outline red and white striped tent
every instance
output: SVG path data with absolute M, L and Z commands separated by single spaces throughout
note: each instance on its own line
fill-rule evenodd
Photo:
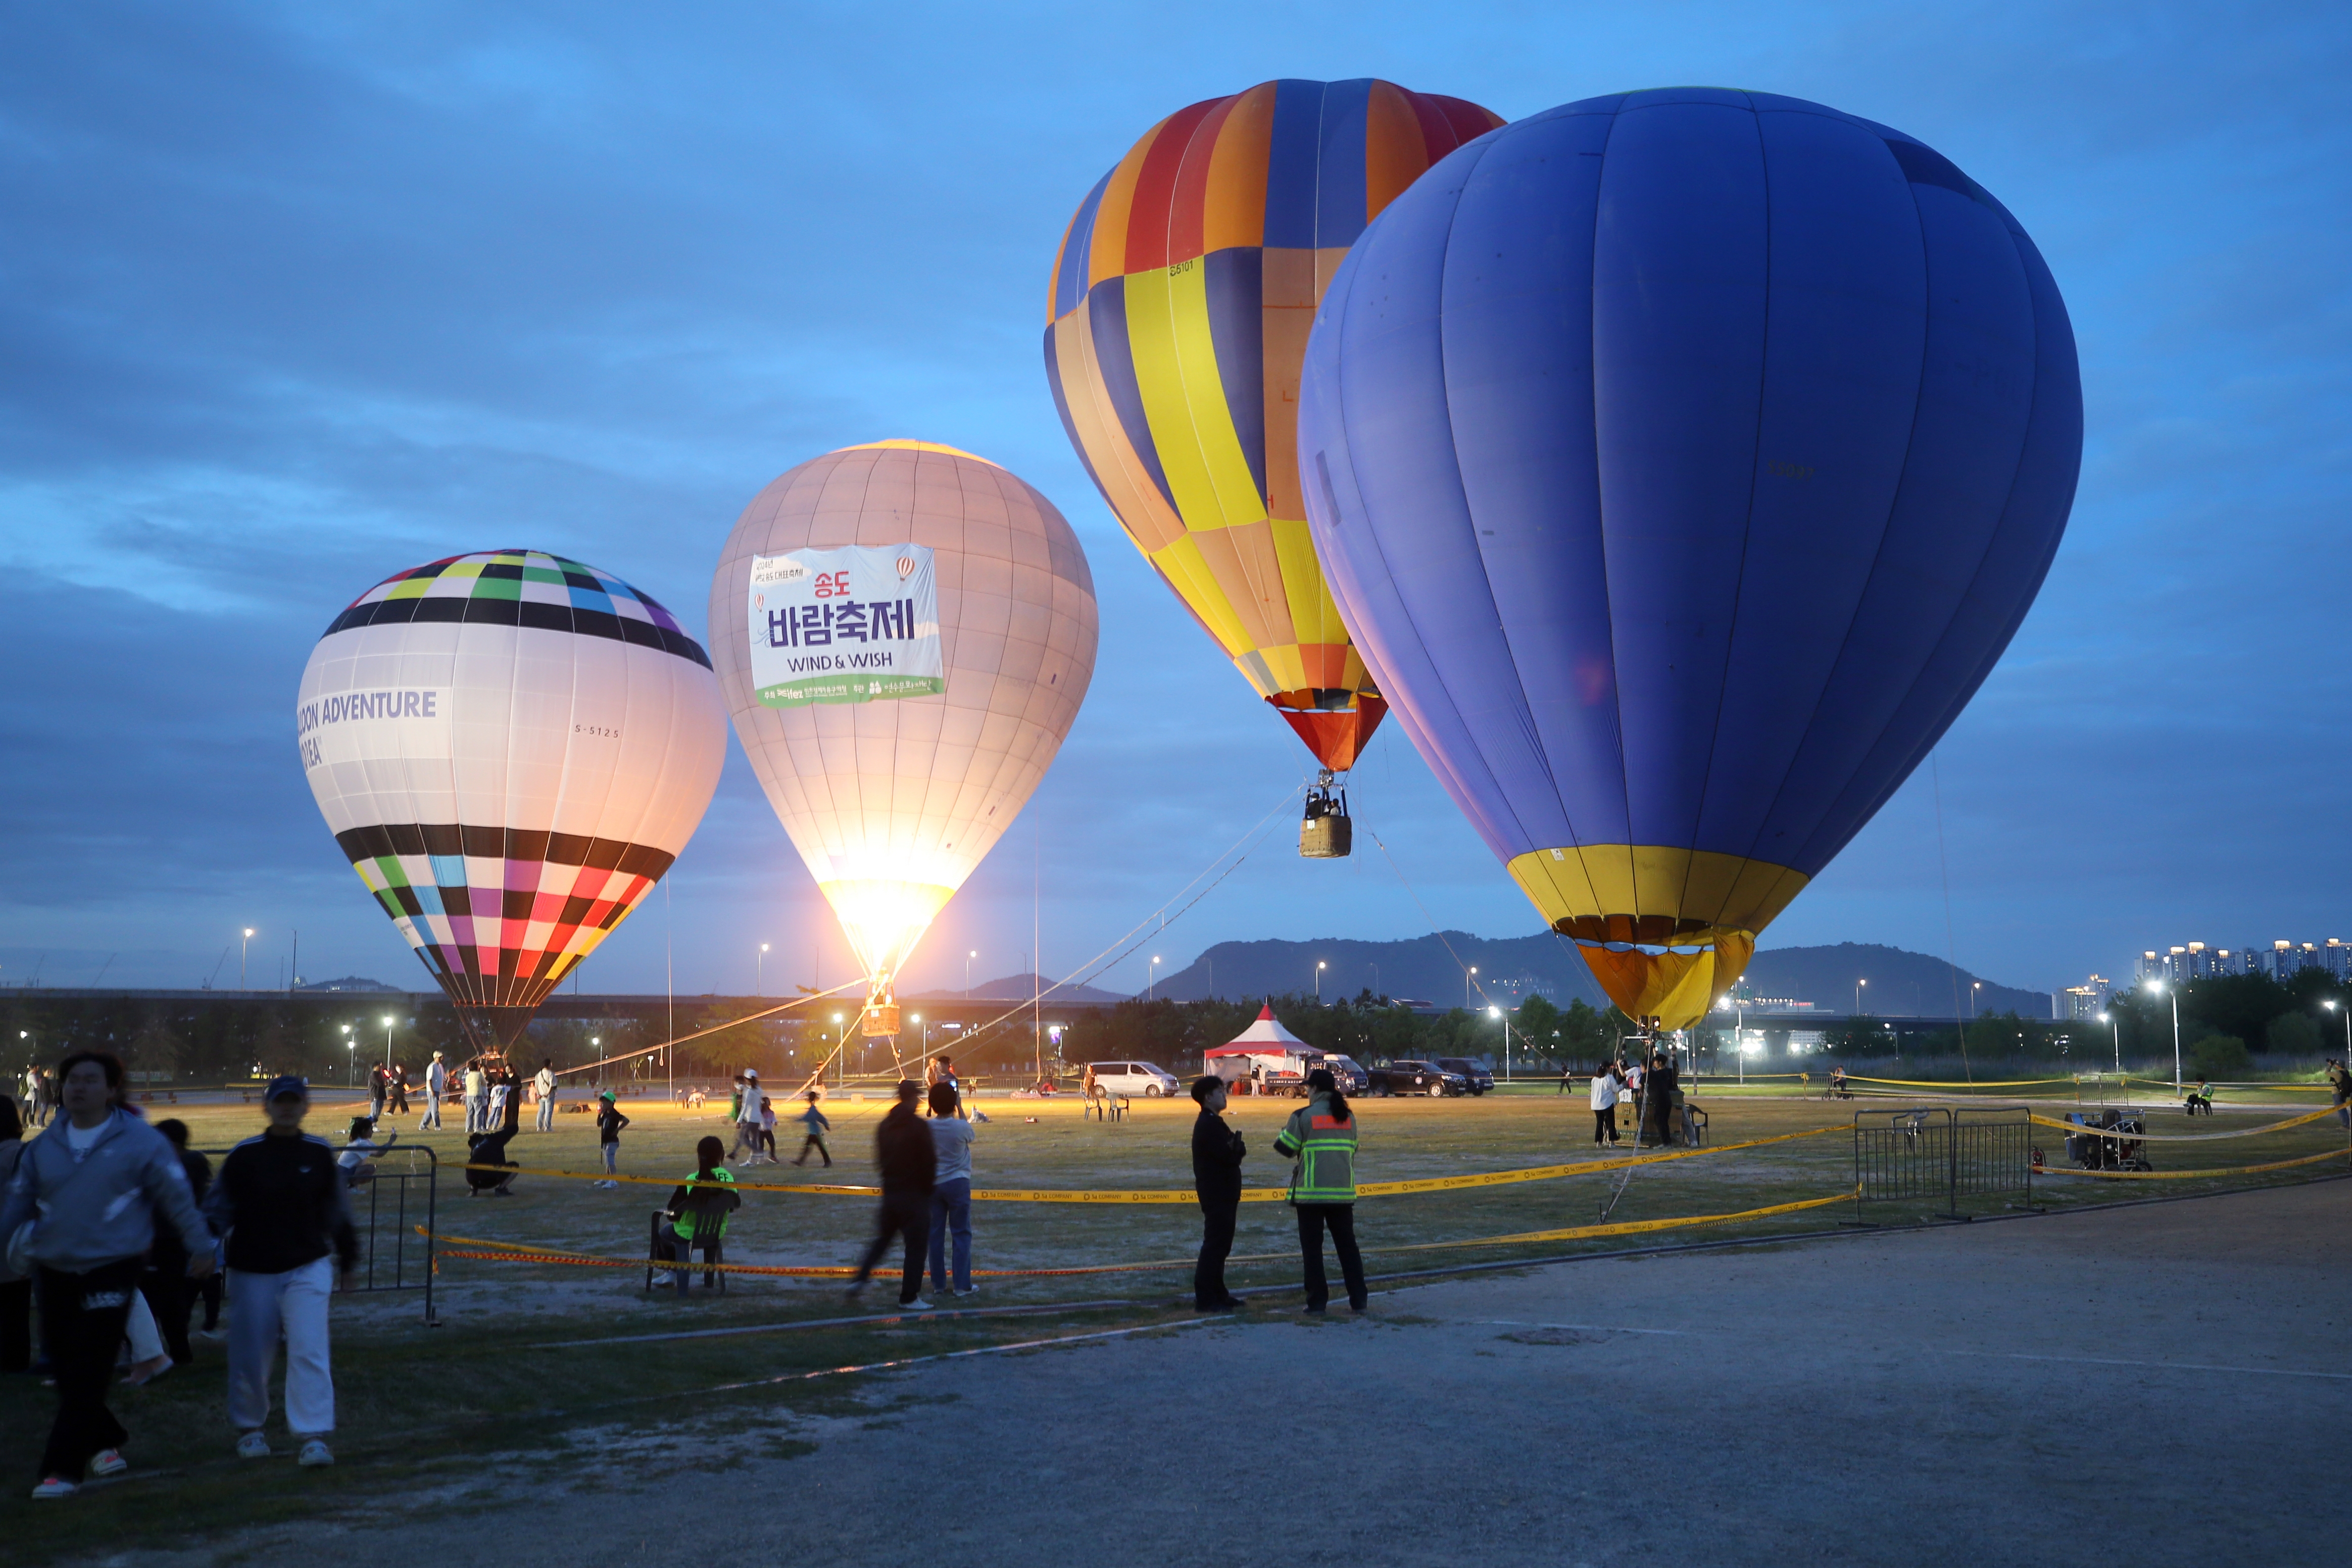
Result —
M 1204 1065 L 1208 1072 L 1231 1081 L 1250 1078 L 1254 1068 L 1262 1064 L 1268 1072 L 1286 1071 L 1302 1075 L 1321 1059 L 1323 1054 L 1289 1031 L 1276 1020 L 1268 1004 L 1252 1024 L 1229 1042 L 1204 1051 Z

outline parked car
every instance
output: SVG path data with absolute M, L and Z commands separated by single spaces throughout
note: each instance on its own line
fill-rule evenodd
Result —
M 1348 1056 L 1335 1054 L 1325 1057 L 1319 1064 L 1332 1072 L 1339 1089 L 1343 1094 L 1359 1095 L 1367 1091 L 1370 1081 L 1367 1070 Z
M 1437 1058 L 1436 1065 L 1440 1069 L 1462 1077 L 1471 1095 L 1481 1095 L 1494 1089 L 1495 1082 L 1491 1072 L 1465 1058 Z
M 1110 1061 L 1091 1064 L 1098 1088 L 1109 1094 L 1159 1098 L 1174 1096 L 1182 1089 L 1180 1081 L 1164 1068 L 1153 1063 L 1129 1061 Z
M 1384 1097 L 1403 1094 L 1423 1094 L 1438 1097 L 1468 1093 L 1468 1082 L 1458 1074 L 1447 1072 L 1433 1062 L 1419 1060 L 1401 1060 L 1370 1070 L 1369 1093 Z

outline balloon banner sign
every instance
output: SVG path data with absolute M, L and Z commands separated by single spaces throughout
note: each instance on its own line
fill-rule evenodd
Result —
M 754 556 L 749 576 L 749 652 L 754 695 L 764 707 L 788 708 L 817 703 L 856 703 L 941 694 L 946 689 L 932 552 L 928 546 L 909 544 L 797 550 L 777 556 Z

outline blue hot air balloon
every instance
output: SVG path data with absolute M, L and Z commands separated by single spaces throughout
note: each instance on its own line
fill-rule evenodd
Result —
M 1948 159 L 1904 133 L 1804 100 L 1720 89 L 1666 89 L 1574 102 L 1485 134 L 1443 159 L 1389 206 L 1350 250 L 1313 326 L 1298 416 L 1299 461 L 1313 539 L 1346 626 L 1411 739 L 1517 883 L 1631 1016 L 1692 1023 L 1744 969 L 1756 938 L 1919 764 L 1989 672 L 2031 605 L 2061 537 L 2078 473 L 2083 420 L 2075 347 L 2057 287 L 2017 220 Z

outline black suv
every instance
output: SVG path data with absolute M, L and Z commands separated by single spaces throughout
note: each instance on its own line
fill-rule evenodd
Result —
M 1424 1094 L 1436 1097 L 1469 1093 L 1468 1083 L 1460 1074 L 1445 1071 L 1436 1064 L 1420 1060 L 1402 1060 L 1369 1069 L 1369 1093 L 1384 1097 L 1401 1094 Z
M 1481 1095 L 1495 1089 L 1495 1081 L 1490 1072 L 1465 1058 L 1438 1058 L 1435 1064 L 1440 1069 L 1461 1078 L 1471 1094 Z

